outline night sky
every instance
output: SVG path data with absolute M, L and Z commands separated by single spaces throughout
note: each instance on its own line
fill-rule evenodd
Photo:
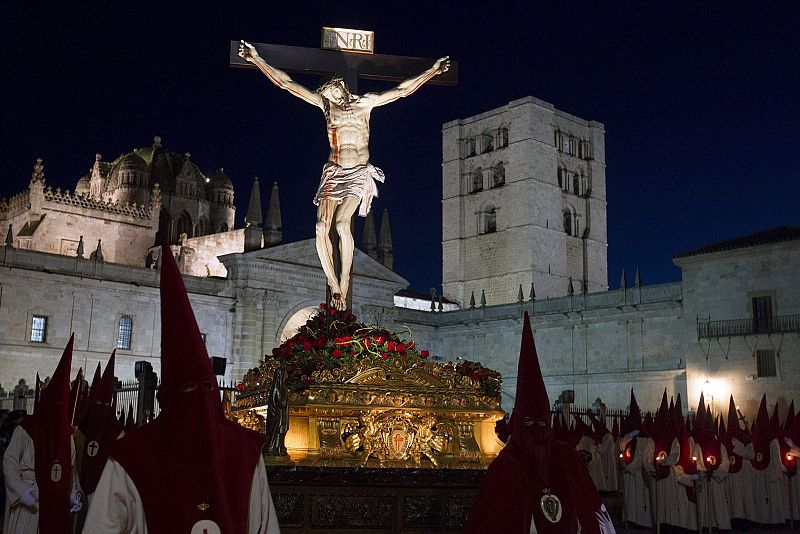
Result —
M 285 242 L 312 237 L 315 207 L 311 204 L 328 151 L 322 112 L 273 86 L 260 72 L 228 68 L 230 40 L 318 47 L 322 25 L 375 30 L 375 52 L 434 58 L 447 54 L 460 63 L 459 87 L 425 86 L 412 96 L 372 112 L 371 159 L 388 176 L 373 207 L 377 218 L 388 207 L 393 234 L 395 270 L 420 291 L 441 287 L 441 124 L 480 113 L 529 95 L 553 103 L 559 110 L 606 124 L 609 284 L 617 288 L 621 269 L 640 267 L 644 284 L 676 281 L 681 276 L 670 257 L 686 249 L 780 225 L 800 225 L 800 166 L 795 158 L 800 152 L 800 4 L 753 2 L 561 2 L 559 6 L 534 2 L 408 2 L 396 3 L 292 2 L 282 8 L 275 2 L 195 2 L 176 7 L 171 2 L 97 3 L 92 7 L 54 7 L 44 2 L 14 1 L 1 7 L 2 195 L 9 196 L 26 188 L 36 157 L 44 158 L 47 183 L 72 190 L 100 152 L 107 162 L 160 136 L 164 147 L 190 156 L 205 172 L 223 167 L 236 186 L 237 227 L 242 226 L 253 176 L 260 176 L 265 209 L 272 181 L 279 182 Z M 361 81 L 360 92 L 386 90 L 390 84 Z M 300 82 L 316 89 L 319 79 L 297 77 Z

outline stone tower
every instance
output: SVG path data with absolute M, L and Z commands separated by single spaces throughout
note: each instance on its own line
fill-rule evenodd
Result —
M 607 248 L 604 125 L 556 110 L 552 104 L 530 97 L 472 117 L 443 124 L 443 284 L 445 297 L 465 305 L 470 294 L 485 291 L 487 303 L 492 305 L 517 301 L 520 286 L 527 288 L 534 284 L 537 298 L 567 295 L 570 276 L 579 288 L 585 284 L 589 292 L 607 290 Z

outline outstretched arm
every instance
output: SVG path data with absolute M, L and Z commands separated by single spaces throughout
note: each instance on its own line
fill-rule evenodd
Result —
M 437 60 L 432 67 L 417 76 L 401 82 L 398 86 L 382 93 L 371 95 L 374 99 L 374 106 L 380 106 L 394 101 L 402 97 L 406 97 L 413 93 L 432 78 L 449 70 L 450 62 L 449 57 L 445 56 Z
M 247 42 L 242 40 L 239 47 L 239 56 L 258 67 L 267 77 L 270 81 L 280 88 L 286 90 L 293 95 L 311 104 L 322 107 L 322 97 L 318 94 L 310 90 L 291 79 L 287 73 L 268 64 L 261 58 L 254 46 Z

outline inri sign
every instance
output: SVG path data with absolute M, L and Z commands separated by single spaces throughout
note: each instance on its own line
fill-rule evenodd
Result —
M 322 27 L 322 49 L 337 50 L 352 52 L 372 54 L 374 45 L 374 32 L 359 30 L 339 28 Z

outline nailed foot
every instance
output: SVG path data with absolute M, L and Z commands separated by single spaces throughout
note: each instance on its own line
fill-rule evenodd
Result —
M 333 293 L 330 304 L 332 306 L 339 311 L 343 311 L 346 310 L 346 305 L 345 298 L 339 293 Z

